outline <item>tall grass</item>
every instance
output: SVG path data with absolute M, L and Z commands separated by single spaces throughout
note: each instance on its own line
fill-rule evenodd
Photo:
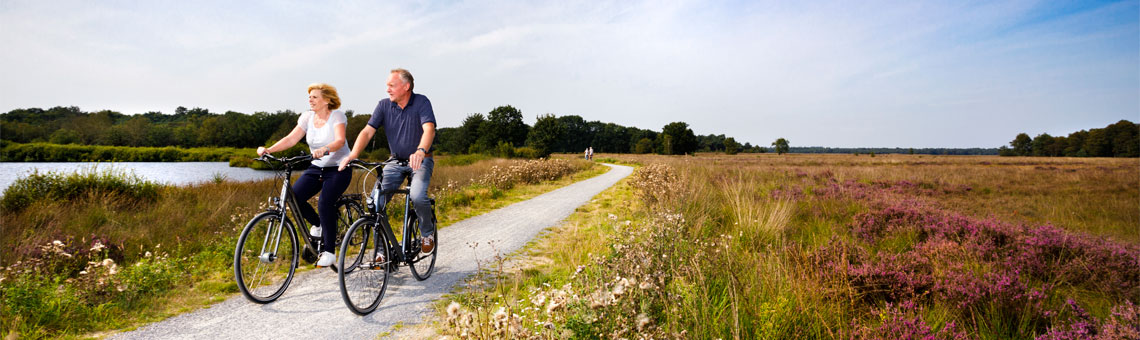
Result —
M 0 324 L 0 335 L 38 338 L 79 335 L 96 330 L 112 329 L 162 318 L 190 306 L 199 306 L 228 297 L 237 291 L 232 279 L 232 250 L 238 231 L 247 220 L 267 207 L 266 198 L 276 194 L 280 181 L 233 182 L 222 179 L 183 187 L 156 186 L 125 173 L 34 174 L 18 181 L 4 198 L 20 196 L 33 203 L 16 208 L 2 207 L 0 221 L 5 235 L 0 242 Z M 479 184 L 498 166 L 513 166 L 524 162 L 494 159 L 474 162 L 463 166 L 437 166 L 430 192 L 441 202 L 437 210 L 441 224 L 453 223 L 460 215 L 479 211 L 461 206 L 491 205 L 488 201 L 511 199 L 520 194 L 520 187 L 493 197 L 471 192 L 482 192 L 487 185 Z M 349 194 L 375 182 L 363 173 L 356 173 Z M 562 177 L 589 168 L 589 163 L 581 162 L 566 166 Z M 471 198 L 464 201 L 448 198 L 463 195 Z
M 459 294 L 444 333 L 475 338 L 545 337 L 670 338 L 930 338 L 934 339 L 1083 338 L 1124 338 L 1140 336 L 1140 252 L 1140 169 L 1134 160 L 920 156 L 778 155 L 704 156 L 692 157 L 618 156 L 643 165 L 630 180 L 632 192 L 611 199 L 624 202 L 636 196 L 637 205 L 584 209 L 573 228 L 561 227 L 538 244 L 531 254 L 553 258 L 559 250 L 578 255 L 528 271 L 493 273 L 507 277 L 507 289 L 493 286 Z M 527 300 L 555 293 L 570 296 L 564 308 L 548 312 Z M 490 320 L 502 317 L 501 328 L 463 323 L 465 313 Z M 575 249 L 592 249 L 585 262 Z M 491 313 L 506 307 L 506 317 Z M 645 290 L 625 290 L 646 283 Z

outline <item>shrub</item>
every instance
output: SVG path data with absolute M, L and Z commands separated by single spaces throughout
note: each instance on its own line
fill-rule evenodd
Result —
M 160 185 L 152 182 L 146 181 L 140 177 L 122 170 L 108 169 L 101 171 L 93 167 L 85 171 L 80 171 L 70 174 L 51 172 L 43 173 L 35 172 L 25 177 L 18 179 L 4 191 L 4 196 L 0 201 L 0 206 L 7 211 L 19 210 L 38 201 L 47 200 L 72 200 L 90 195 L 108 195 L 120 198 L 125 198 L 134 202 L 145 202 L 157 198 Z

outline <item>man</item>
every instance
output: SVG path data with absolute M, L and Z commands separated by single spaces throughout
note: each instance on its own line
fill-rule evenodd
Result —
M 389 98 L 380 100 L 368 123 L 359 134 L 349 155 L 340 161 L 339 168 L 344 169 L 350 161 L 358 158 L 360 153 L 375 134 L 376 129 L 383 128 L 385 132 L 393 160 L 385 164 L 381 178 L 381 191 L 396 190 L 407 175 L 412 177 L 409 194 L 419 220 L 421 239 L 421 253 L 431 253 L 435 246 L 434 235 L 435 227 L 431 217 L 431 207 L 427 192 L 434 165 L 431 153 L 436 124 L 433 110 L 430 102 L 426 96 L 413 93 L 414 79 L 408 70 L 399 68 L 391 71 L 387 83 Z M 382 199 L 382 206 L 386 206 L 392 195 L 387 193 Z M 407 160 L 407 166 L 401 165 L 395 160 Z

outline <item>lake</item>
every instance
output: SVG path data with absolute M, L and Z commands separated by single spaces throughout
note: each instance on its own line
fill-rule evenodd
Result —
M 215 174 L 219 174 L 231 181 L 250 181 L 274 177 L 274 171 L 263 171 L 240 167 L 229 167 L 227 162 L 94 162 L 0 162 L 0 188 L 0 194 L 19 178 L 24 177 L 35 169 L 41 173 L 48 172 L 59 172 L 70 173 L 89 170 L 93 168 L 100 170 L 112 168 L 132 172 L 148 181 L 176 185 L 185 185 L 215 180 Z

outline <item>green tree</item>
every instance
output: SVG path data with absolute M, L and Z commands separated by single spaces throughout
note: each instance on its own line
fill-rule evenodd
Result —
M 1010 142 L 1012 148 L 1014 153 L 1019 156 L 1026 156 L 1031 155 L 1032 139 L 1025 133 L 1021 133 L 1016 136 L 1014 140 Z
M 664 125 L 662 133 L 671 137 L 664 146 L 669 149 L 664 154 L 687 154 L 695 152 L 699 146 L 697 139 L 693 131 L 689 128 L 687 123 L 681 122 L 675 122 Z
M 480 126 L 480 136 L 479 141 L 488 146 L 497 146 L 501 140 L 515 146 L 522 146 L 526 140 L 529 128 L 523 121 L 523 117 L 521 111 L 509 105 L 498 107 L 489 112 L 487 121 Z
M 781 155 L 788 152 L 790 148 L 789 141 L 784 138 L 779 138 L 771 144 L 777 153 Z
M 734 155 L 738 153 L 740 148 L 740 144 L 736 142 L 734 138 L 730 137 L 725 139 L 724 140 L 724 149 L 726 154 L 730 155 Z
M 1050 156 L 1054 156 L 1049 152 L 1055 142 L 1053 137 L 1047 133 L 1043 133 L 1033 138 L 1030 144 L 1030 148 L 1032 156 L 1041 156 L 1045 157 Z
M 553 114 L 539 115 L 535 124 L 530 131 L 526 144 L 535 149 L 540 157 L 547 157 L 551 153 L 558 142 L 563 139 L 563 127 L 558 119 Z
M 638 154 L 643 154 L 650 153 L 654 151 L 654 142 L 649 138 L 641 138 L 636 144 L 633 151 Z

